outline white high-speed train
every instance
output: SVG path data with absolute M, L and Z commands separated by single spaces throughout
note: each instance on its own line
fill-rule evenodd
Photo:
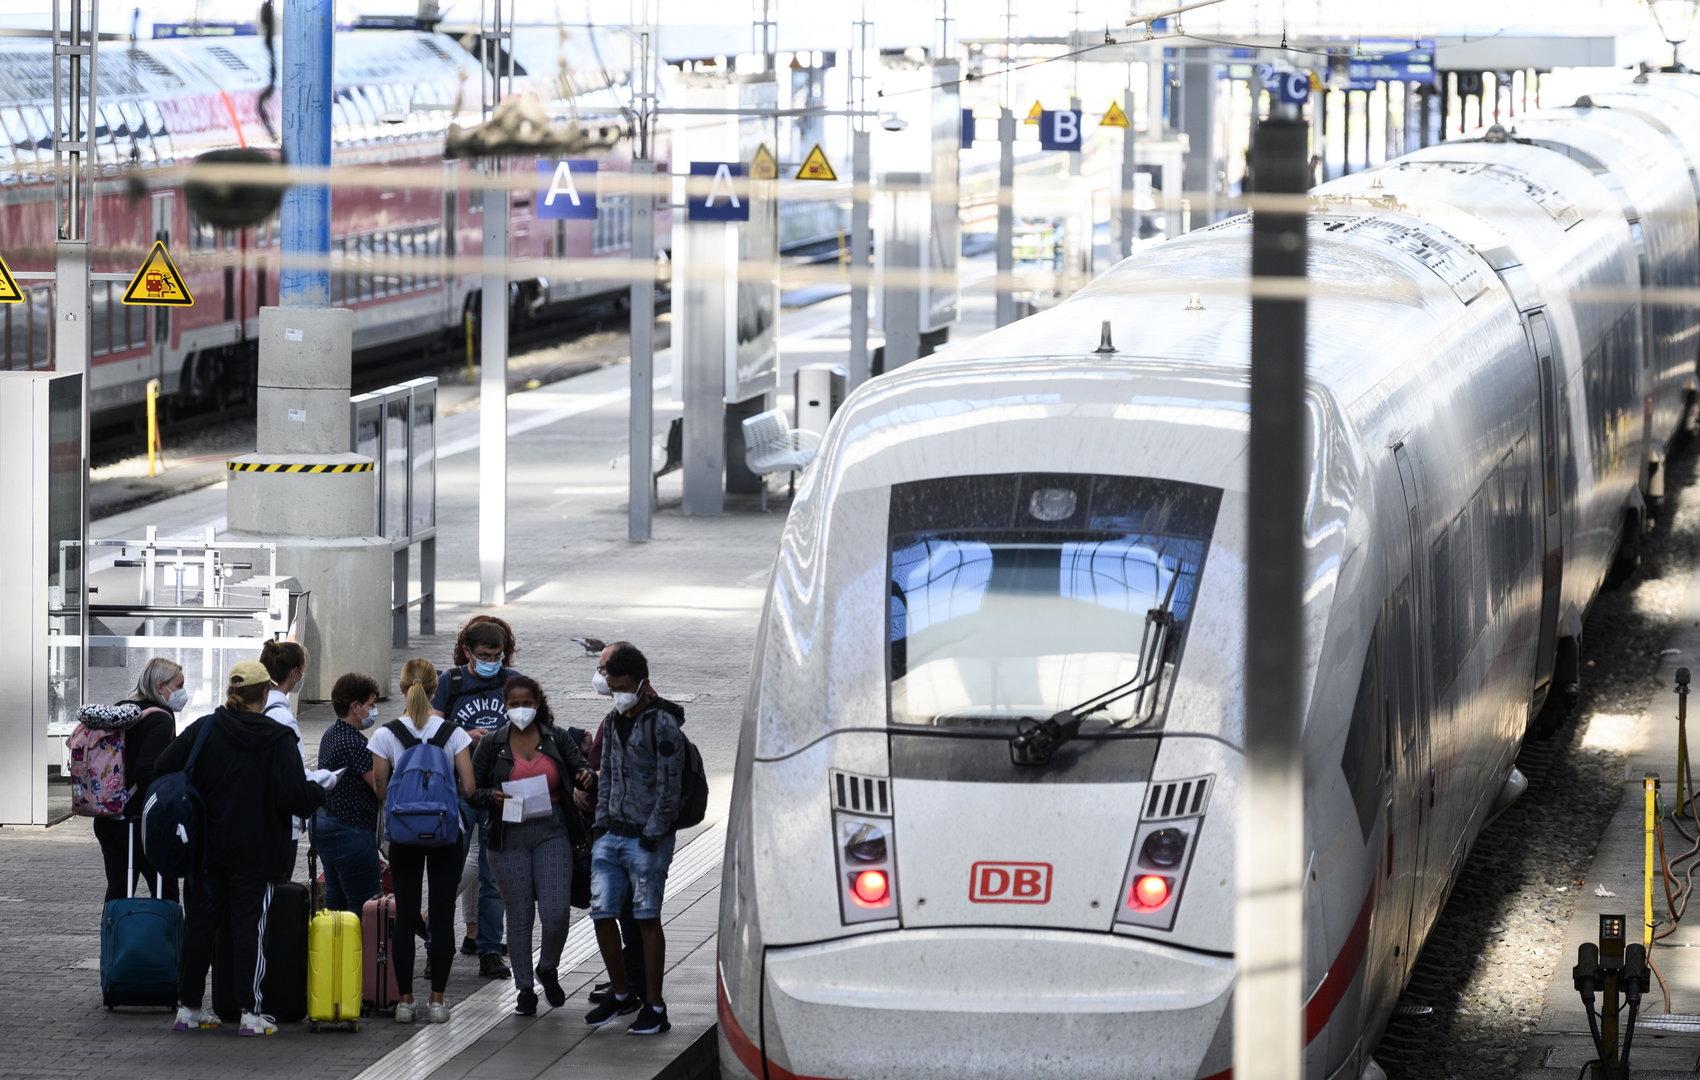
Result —
M 1242 775 L 1247 433 L 1249 221 L 1240 217 L 1129 258 L 1059 307 L 867 384 L 844 405 L 790 512 L 763 616 L 738 754 L 722 892 L 718 997 L 722 1075 L 763 1080 L 1045 1076 L 1226 1078 L 1232 1066 L 1234 831 Z M 1700 78 L 1655 76 L 1571 108 L 1546 110 L 1474 139 L 1434 147 L 1318 189 L 1310 225 L 1310 483 L 1306 511 L 1306 1074 L 1331 1080 L 1377 1074 L 1371 1054 L 1477 832 L 1521 788 L 1513 756 L 1550 689 L 1574 684 L 1583 614 L 1614 566 L 1626 564 L 1695 389 L 1700 317 L 1693 306 L 1643 304 L 1642 288 L 1700 286 L 1700 157 L 1691 149 Z M 1015 763 L 1028 720 L 1083 711 L 1080 733 L 1045 763 Z

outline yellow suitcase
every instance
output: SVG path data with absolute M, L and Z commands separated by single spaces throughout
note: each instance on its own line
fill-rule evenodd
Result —
M 362 1008 L 363 962 L 360 918 L 353 912 L 321 910 L 311 917 L 308 936 L 308 1019 L 311 1030 L 317 1031 L 322 1025 L 343 1025 L 358 1031 Z

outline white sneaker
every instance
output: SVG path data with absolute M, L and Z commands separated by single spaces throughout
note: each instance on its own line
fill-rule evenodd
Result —
M 400 1002 L 395 1006 L 394 1019 L 397 1024 L 411 1024 L 415 1022 L 415 1003 Z
M 215 1013 L 204 1008 L 195 1010 L 185 1006 L 179 1006 L 172 1030 L 180 1032 L 215 1029 L 221 1027 L 221 1022 Z
M 268 1015 L 244 1012 L 241 1017 L 240 1027 L 238 1032 L 239 1036 L 267 1036 L 275 1034 L 277 1030 L 274 1018 Z
M 427 1022 L 439 1024 L 449 1022 L 451 1014 L 450 1005 L 446 1001 L 429 1003 L 427 1007 Z

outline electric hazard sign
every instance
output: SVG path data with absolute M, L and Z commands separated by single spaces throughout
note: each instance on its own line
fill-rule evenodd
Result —
M 766 180 L 772 180 L 778 178 L 778 162 L 764 142 L 758 148 L 752 160 L 749 165 L 748 174 L 751 179 Z
M 801 180 L 836 181 L 837 175 L 820 146 L 817 142 L 813 147 L 799 168 L 795 178 Z
M 194 300 L 180 272 L 171 258 L 162 240 L 156 240 L 147 258 L 133 277 L 121 299 L 122 304 L 133 306 L 193 306 Z
M 24 294 L 2 258 L 0 258 L 0 304 L 23 303 L 25 298 Z

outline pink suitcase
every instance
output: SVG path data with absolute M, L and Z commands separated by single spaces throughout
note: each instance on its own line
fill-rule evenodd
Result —
M 399 990 L 392 952 L 395 948 L 396 904 L 394 896 L 386 894 L 366 902 L 362 909 L 363 981 L 363 1005 L 371 1012 L 386 1012 L 394 1009 L 399 997 Z

